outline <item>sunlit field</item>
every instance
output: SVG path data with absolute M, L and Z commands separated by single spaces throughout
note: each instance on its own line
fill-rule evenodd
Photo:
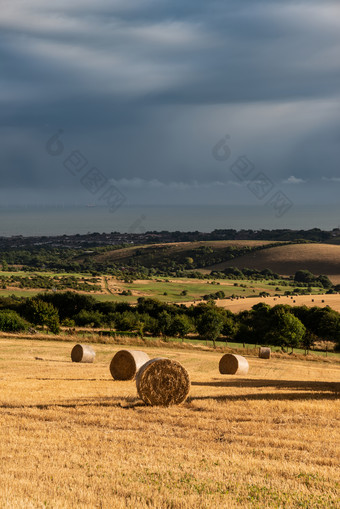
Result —
M 16 273 L 6 272 L 0 272 L 0 276 L 6 277 L 15 276 L 21 279 L 21 285 L 19 280 L 6 285 L 5 288 L 0 288 L 0 297 L 14 296 L 19 297 L 32 297 L 40 293 L 51 291 L 50 289 L 26 287 L 27 282 L 26 278 L 40 277 L 50 279 L 53 283 L 53 278 L 73 277 L 79 280 L 83 280 L 89 284 L 86 292 L 78 289 L 78 293 L 85 293 L 94 297 L 100 301 L 110 301 L 136 303 L 139 297 L 155 298 L 163 302 L 176 303 L 189 303 L 201 301 L 204 295 L 212 294 L 219 291 L 223 291 L 227 299 L 233 298 L 244 299 L 248 298 L 251 306 L 260 300 L 259 293 L 265 292 L 274 298 L 279 295 L 283 296 L 285 291 L 293 291 L 294 286 L 283 285 L 281 280 L 264 280 L 226 279 L 207 280 L 191 278 L 159 277 L 153 279 L 137 280 L 130 282 L 125 282 L 111 276 L 100 276 L 95 278 L 96 286 L 91 282 L 92 276 L 88 274 L 55 274 L 47 272 L 21 272 Z M 319 287 L 311 287 L 312 294 L 321 294 L 326 291 Z M 227 300 L 227 304 L 231 303 L 231 308 L 236 305 Z M 72 290 L 72 288 L 63 288 L 63 291 Z M 327 294 L 324 298 L 330 298 Z M 340 294 L 337 299 L 340 301 Z M 244 308 L 248 307 L 244 303 Z
M 99 508 L 234 508 L 331 508 L 340 507 L 340 363 L 329 359 L 311 362 L 288 357 L 266 360 L 248 356 L 250 368 L 247 377 L 219 375 L 218 364 L 221 353 L 207 350 L 193 349 L 144 347 L 151 357 L 165 356 L 180 361 L 190 373 L 192 387 L 188 400 L 182 406 L 166 408 L 148 407 L 138 398 L 134 382 L 117 382 L 110 377 L 109 364 L 114 353 L 122 347 L 105 344 L 93 344 L 97 354 L 95 364 L 75 364 L 70 361 L 71 343 L 67 342 L 0 338 L 1 394 L 0 420 L 2 436 L 1 446 L 0 508 L 66 507 Z

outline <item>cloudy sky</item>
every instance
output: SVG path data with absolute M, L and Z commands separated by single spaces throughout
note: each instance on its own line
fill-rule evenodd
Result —
M 340 188 L 340 5 L 338 1 L 241 0 L 170 0 L 61 0 L 57 2 L 42 0 L 2 0 L 0 22 L 0 159 L 2 182 L 0 193 L 1 203 L 95 203 L 113 185 L 125 196 L 128 204 L 255 204 L 282 191 L 294 204 L 338 203 Z M 263 196 L 253 188 L 259 179 L 264 181 Z M 97 175 L 90 185 L 86 177 Z

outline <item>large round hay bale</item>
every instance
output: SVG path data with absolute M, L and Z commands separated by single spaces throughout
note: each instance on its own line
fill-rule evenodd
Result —
M 151 360 L 141 367 L 136 376 L 136 384 L 139 397 L 148 405 L 157 406 L 164 406 L 177 405 L 185 401 L 189 393 L 190 387 L 190 379 L 187 371 L 179 362 L 164 358 L 157 358 Z
M 230 374 L 245 375 L 248 373 L 249 367 L 248 361 L 243 356 L 232 354 L 224 354 L 220 360 L 219 365 L 219 370 L 221 374 Z
M 271 349 L 268 347 L 260 347 L 259 352 L 259 357 L 263 359 L 270 359 L 271 355 Z
M 71 352 L 71 356 L 72 362 L 92 363 L 94 360 L 96 355 L 94 350 L 93 350 L 91 346 L 80 344 L 76 344 L 73 348 Z
M 137 372 L 144 364 L 150 360 L 150 358 L 145 352 L 136 350 L 119 350 L 114 356 L 110 364 L 110 370 L 112 377 L 116 380 L 133 380 Z

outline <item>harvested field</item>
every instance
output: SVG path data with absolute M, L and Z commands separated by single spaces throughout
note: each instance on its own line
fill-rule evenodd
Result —
M 6 508 L 33 508 L 40 507 L 63 508 L 205 508 L 304 508 L 323 509 L 339 507 L 340 393 L 340 363 L 311 362 L 290 358 L 274 358 L 265 361 L 256 357 L 247 357 L 250 369 L 247 376 L 237 377 L 219 374 L 217 366 L 222 352 L 145 348 L 150 357 L 166 357 L 180 362 L 189 372 L 192 384 L 189 399 L 179 407 L 147 407 L 137 396 L 135 381 L 119 382 L 113 380 L 108 369 L 111 358 L 121 347 L 96 344 L 96 364 L 71 363 L 69 343 L 0 338 L 0 426 L 5 440 L 1 440 L 0 506 Z
M 327 244 L 293 244 L 274 247 L 251 253 L 247 255 L 236 258 L 234 260 L 205 268 L 213 270 L 222 270 L 228 266 L 232 266 L 240 268 L 251 268 L 261 270 L 267 268 L 281 275 L 293 275 L 298 270 L 308 270 L 316 275 L 325 274 L 332 278 L 340 276 L 340 246 Z M 334 285 L 338 282 L 334 280 Z
M 216 305 L 230 310 L 235 313 L 244 310 L 250 309 L 259 302 L 262 302 L 274 306 L 278 304 L 288 304 L 291 306 L 300 306 L 305 305 L 309 307 L 318 306 L 320 307 L 329 306 L 340 313 L 340 294 L 324 294 L 322 295 L 311 295 L 291 296 L 246 298 L 234 300 L 226 299 L 217 300 Z

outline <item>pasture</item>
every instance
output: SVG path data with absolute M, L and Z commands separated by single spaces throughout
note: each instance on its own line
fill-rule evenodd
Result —
M 137 396 L 135 381 L 114 381 L 110 375 L 109 364 L 115 352 L 121 348 L 117 345 L 94 344 L 97 355 L 95 364 L 77 364 L 70 361 L 72 342 L 28 340 L 1 337 L 0 342 L 1 389 L 0 420 L 2 435 L 0 454 L 2 467 L 0 475 L 0 508 L 66 507 L 99 508 L 279 508 L 335 508 L 340 506 L 340 475 L 339 471 L 340 437 L 340 363 L 335 361 L 306 361 L 288 357 L 266 360 L 248 356 L 249 374 L 242 377 L 219 374 L 218 367 L 221 352 L 199 349 L 145 347 L 145 351 L 152 357 L 164 356 L 182 363 L 190 374 L 192 385 L 188 400 L 180 406 L 167 408 L 146 406 Z
M 294 283 L 290 286 L 284 285 L 281 280 L 264 280 L 223 279 L 209 280 L 179 277 L 160 277 L 130 282 L 126 282 L 111 276 L 101 276 L 97 278 L 98 290 L 91 280 L 91 276 L 87 274 L 71 274 L 79 280 L 88 283 L 87 292 L 77 289 L 77 293 L 85 293 L 94 297 L 100 301 L 110 301 L 136 303 L 139 297 L 155 298 L 163 302 L 176 303 L 184 303 L 202 300 L 203 295 L 214 293 L 221 290 L 225 293 L 226 298 L 233 296 L 240 297 L 256 298 L 262 291 L 272 295 L 283 295 L 286 290 L 293 291 Z M 0 291 L 0 297 L 8 297 L 14 295 L 18 297 L 30 297 L 52 290 L 44 288 L 24 287 L 27 282 L 26 278 L 43 277 L 50 281 L 63 276 L 59 274 L 48 273 L 36 271 L 25 273 L 19 272 L 15 274 L 23 281 L 18 280 Z M 319 287 L 312 287 L 313 294 L 318 294 L 325 291 Z M 0 271 L 0 276 L 8 276 L 8 273 Z M 70 287 L 60 291 L 74 290 Z M 253 306 L 257 301 L 251 300 Z
M 233 295 L 240 297 L 253 295 L 257 295 L 261 292 L 266 292 L 272 295 L 279 292 L 282 294 L 288 289 L 292 291 L 293 287 L 280 285 L 280 281 L 275 282 L 262 280 L 258 281 L 250 280 L 229 280 L 217 279 L 212 281 L 206 280 L 186 278 L 160 278 L 149 280 L 139 280 L 129 283 L 125 283 L 114 278 L 106 277 L 108 290 L 111 292 L 111 300 L 123 300 L 129 302 L 136 302 L 139 297 L 144 297 L 155 298 L 163 302 L 180 303 L 184 303 L 195 300 L 201 300 L 204 295 L 216 292 L 222 290 L 228 298 Z M 125 290 L 132 293 L 128 296 L 121 296 L 120 293 Z M 314 292 L 319 292 L 321 289 L 314 288 Z M 100 300 L 104 296 L 98 296 Z

